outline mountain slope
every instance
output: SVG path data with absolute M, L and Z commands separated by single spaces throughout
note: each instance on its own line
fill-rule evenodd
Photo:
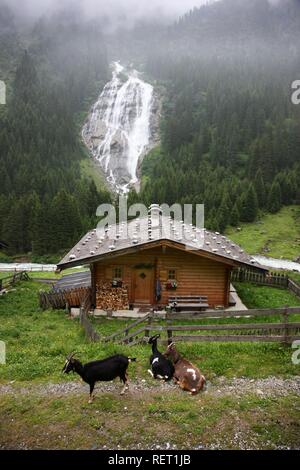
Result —
M 299 157 L 300 141 L 300 108 L 291 103 L 291 83 L 299 74 L 300 52 L 300 36 L 297 27 L 300 23 L 300 4 L 292 0 L 281 5 L 273 8 L 266 2 L 231 0 L 225 0 L 193 11 L 171 28 L 165 36 L 165 43 L 158 49 L 154 48 L 148 56 L 147 71 L 166 87 L 166 93 L 162 126 L 162 146 L 157 152 L 153 152 L 144 160 L 143 173 L 145 183 L 140 196 L 145 201 L 192 203 L 205 203 L 207 228 L 223 231 L 230 224 L 235 225 L 241 221 L 249 222 L 254 221 L 260 210 L 275 212 L 283 205 L 300 202 L 299 181 L 300 175 Z
M 9 241 L 9 252 L 13 254 L 31 251 L 36 255 L 48 253 L 55 253 L 59 250 L 68 248 L 86 229 L 95 224 L 95 214 L 97 206 L 102 202 L 110 201 L 110 196 L 104 187 L 99 192 L 93 182 L 82 178 L 80 162 L 86 155 L 79 140 L 79 131 L 76 121 L 79 112 L 87 107 L 86 103 L 107 78 L 107 65 L 105 53 L 94 48 L 93 44 L 100 35 L 86 32 L 76 20 L 64 16 L 40 23 L 25 34 L 28 51 L 16 54 L 12 41 L 6 41 L 7 46 L 3 57 L 9 56 L 11 63 L 18 62 L 11 84 L 11 92 L 1 120 L 0 133 L 0 238 Z

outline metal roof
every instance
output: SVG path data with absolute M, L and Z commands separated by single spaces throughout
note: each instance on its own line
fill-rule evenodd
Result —
M 158 242 L 171 242 L 175 248 L 184 249 L 191 253 L 209 255 L 218 261 L 229 262 L 233 265 L 242 265 L 267 271 L 240 247 L 225 236 L 219 233 L 197 228 L 191 224 L 187 225 L 183 221 L 175 220 L 170 217 L 160 215 L 156 217 L 152 214 L 147 217 L 134 219 L 128 222 L 123 222 L 103 228 L 99 228 L 89 231 L 69 252 L 58 264 L 58 269 L 65 269 L 69 267 L 92 263 L 103 258 L 120 256 L 124 252 L 140 250 L 157 246 Z
M 90 287 L 91 285 L 91 275 L 90 271 L 81 271 L 83 272 L 69 274 L 64 276 L 55 283 L 52 290 L 54 291 L 67 290 L 79 287 Z

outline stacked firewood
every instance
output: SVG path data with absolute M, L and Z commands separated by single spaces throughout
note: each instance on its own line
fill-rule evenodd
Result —
M 123 283 L 123 287 L 113 287 L 110 282 L 102 282 L 97 285 L 96 290 L 96 308 L 104 310 L 125 310 L 129 309 L 128 293 L 127 288 Z

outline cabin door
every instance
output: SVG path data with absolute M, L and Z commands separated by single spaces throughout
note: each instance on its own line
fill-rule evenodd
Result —
M 149 269 L 136 269 L 135 272 L 134 296 L 134 303 L 138 303 L 153 304 L 153 270 Z

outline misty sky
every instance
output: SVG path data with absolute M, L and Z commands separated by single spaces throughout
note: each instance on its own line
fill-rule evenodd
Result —
M 14 7 L 15 10 L 20 16 L 36 18 L 42 14 L 49 13 L 63 6 L 71 9 L 76 5 L 81 5 L 86 16 L 91 17 L 100 15 L 106 15 L 115 20 L 125 16 L 129 19 L 137 19 L 152 16 L 164 16 L 174 18 L 186 12 L 195 6 L 199 6 L 203 4 L 209 3 L 214 0 L 5 0 L 10 7 Z

